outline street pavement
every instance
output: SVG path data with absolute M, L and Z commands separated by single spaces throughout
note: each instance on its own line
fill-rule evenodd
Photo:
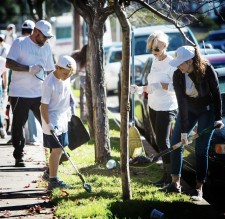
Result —
M 5 143 L 9 140 L 10 136 L 6 139 L 0 139 L 0 152 L 1 156 L 0 163 L 0 218 L 29 218 L 48 219 L 53 218 L 52 213 L 52 208 L 49 201 L 49 197 L 46 192 L 46 183 L 41 180 L 41 176 L 43 172 L 46 165 L 45 159 L 45 151 L 42 145 L 38 146 L 28 145 L 25 146 L 25 155 L 26 167 L 14 167 L 15 161 L 12 155 L 13 153 L 13 145 L 6 145 Z

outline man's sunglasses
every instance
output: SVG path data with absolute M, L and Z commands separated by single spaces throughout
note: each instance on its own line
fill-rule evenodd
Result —
M 158 48 L 154 48 L 156 49 L 151 49 L 148 51 L 153 52 L 154 51 L 155 52 L 159 52 L 161 50 Z

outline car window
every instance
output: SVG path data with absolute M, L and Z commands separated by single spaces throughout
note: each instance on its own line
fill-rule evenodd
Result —
M 109 63 L 120 62 L 122 58 L 122 51 L 114 51 L 113 53 L 112 51 L 110 58 Z
M 219 77 L 219 85 L 220 93 L 224 95 L 225 95 L 225 76 L 221 77 Z
M 225 40 L 225 33 L 217 33 L 215 34 L 211 34 L 205 39 L 208 41 L 218 41 Z
M 225 62 L 211 62 L 212 65 L 215 69 L 220 68 L 224 68 L 225 66 Z
M 179 32 L 175 32 L 177 33 L 166 33 L 169 37 L 169 45 L 167 49 L 167 51 L 174 51 L 179 47 L 183 45 L 184 45 L 188 44 L 186 40 L 183 38 Z M 146 48 L 147 40 L 149 36 L 150 35 L 144 35 L 140 36 L 135 36 L 135 55 L 142 55 L 150 53 L 148 52 Z M 190 40 L 194 42 L 194 41 L 190 33 L 189 32 L 185 32 L 186 35 Z

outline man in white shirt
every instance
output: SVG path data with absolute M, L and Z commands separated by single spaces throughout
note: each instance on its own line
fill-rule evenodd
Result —
M 51 32 L 51 24 L 44 20 L 40 20 L 35 25 L 34 31 L 30 36 L 17 38 L 13 43 L 7 57 L 6 67 L 12 69 L 12 75 L 9 90 L 10 101 L 12 108 L 13 117 L 12 126 L 12 141 L 14 148 L 13 155 L 15 159 L 15 166 L 20 167 L 24 167 L 25 165 L 23 157 L 23 151 L 25 144 L 25 139 L 23 129 L 28 117 L 29 110 L 32 110 L 37 120 L 41 123 L 40 109 L 39 111 L 41 96 L 41 88 L 45 72 L 50 73 L 55 69 L 51 50 L 47 40 L 54 36 Z

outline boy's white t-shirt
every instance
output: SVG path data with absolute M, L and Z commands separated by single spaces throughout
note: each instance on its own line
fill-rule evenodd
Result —
M 70 84 L 70 78 L 69 78 L 64 81 L 56 78 L 54 74 L 55 73 L 50 73 L 47 77 L 43 83 L 42 88 L 42 94 L 41 103 L 46 104 L 48 104 L 48 111 L 49 119 L 50 123 L 52 123 L 54 127 L 57 126 L 57 134 L 61 134 L 67 132 L 68 128 L 68 121 L 69 121 L 71 117 L 70 100 L 71 89 Z M 46 123 L 42 117 L 42 126 L 43 132 L 44 134 L 51 135 L 48 125 Z
M 169 63 L 173 58 L 171 56 L 167 56 L 164 60 L 160 61 L 158 59 L 154 59 L 151 68 L 150 72 L 148 75 L 148 90 L 151 90 L 151 84 L 157 83 L 159 84 L 164 82 L 169 84 L 169 90 L 165 90 L 162 88 L 158 89 L 154 89 L 152 92 L 148 93 L 148 104 L 153 110 L 158 111 L 165 111 L 174 110 L 178 108 L 178 106 L 175 92 L 173 88 L 173 75 L 176 68 L 172 67 Z
M 41 47 L 36 44 L 31 40 L 29 36 L 25 37 L 20 37 L 14 41 L 8 54 L 7 58 L 11 59 L 21 64 L 29 66 L 36 64 L 40 65 L 47 71 L 53 71 L 55 68 L 52 53 L 49 45 L 47 42 Z M 9 88 L 9 96 L 16 97 L 20 97 L 33 98 L 41 96 L 41 89 L 42 81 L 36 77 L 30 72 L 16 71 L 12 71 L 11 81 Z

